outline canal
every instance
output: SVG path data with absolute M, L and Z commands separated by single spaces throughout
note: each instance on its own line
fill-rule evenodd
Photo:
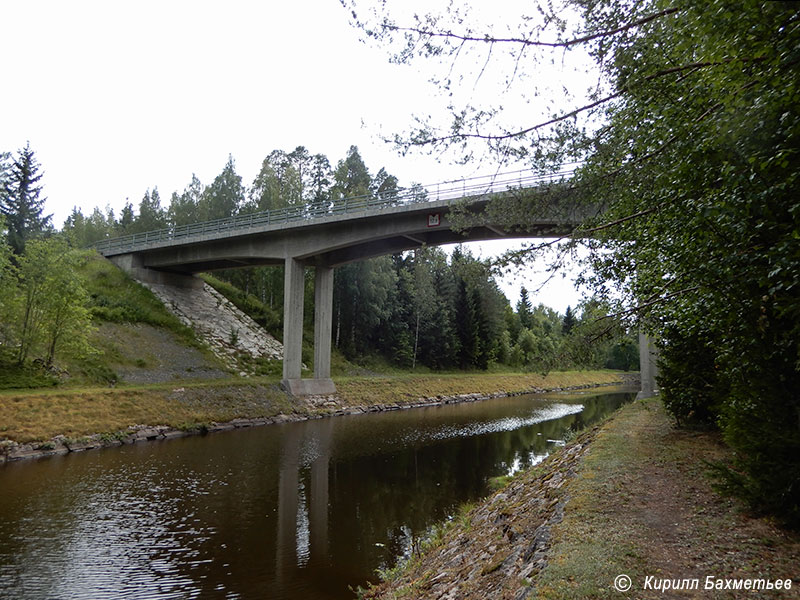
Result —
M 528 395 L 470 403 L 292 423 L 10 464 L 0 467 L 0 597 L 7 599 L 88 599 L 249 598 L 322 600 L 353 598 L 350 589 L 374 579 L 376 570 L 390 567 L 437 522 L 451 516 L 459 505 L 488 494 L 488 479 L 515 472 L 542 461 L 572 431 L 597 421 L 634 397 L 629 391 L 592 391 L 579 394 Z

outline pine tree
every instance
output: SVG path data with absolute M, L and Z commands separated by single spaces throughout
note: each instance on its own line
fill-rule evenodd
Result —
M 565 336 L 569 335 L 572 331 L 576 324 L 576 319 L 574 313 L 571 308 L 571 306 L 568 306 L 564 317 L 562 323 L 562 334 Z
M 6 171 L 0 192 L 0 214 L 4 215 L 8 234 L 8 242 L 15 253 L 20 256 L 24 252 L 26 241 L 51 229 L 51 215 L 43 215 L 45 198 L 40 198 L 42 188 L 39 184 L 43 174 L 39 172 L 40 167 L 28 143 L 18 154 Z
M 527 289 L 523 286 L 520 291 L 520 298 L 517 304 L 517 313 L 519 317 L 520 323 L 523 328 L 531 328 L 532 324 L 532 306 L 529 298 Z
M 457 292 L 455 302 L 455 322 L 459 345 L 458 359 L 459 367 L 463 369 L 469 369 L 476 365 L 479 352 L 479 341 L 474 299 L 467 289 L 467 285 L 463 278 L 459 278 L 457 285 Z
M 121 211 L 119 220 L 116 224 L 118 234 L 123 235 L 131 233 L 135 220 L 135 215 L 132 203 L 126 199 L 126 203 Z
M 233 216 L 244 203 L 245 193 L 240 176 L 236 173 L 234 159 L 230 154 L 228 160 L 222 171 L 206 189 L 203 195 L 203 220 L 212 220 L 221 219 Z
M 167 216 L 164 210 L 161 206 L 160 197 L 157 187 L 155 187 L 152 192 L 146 191 L 139 205 L 139 212 L 128 232 L 140 233 L 162 229 L 167 226 Z

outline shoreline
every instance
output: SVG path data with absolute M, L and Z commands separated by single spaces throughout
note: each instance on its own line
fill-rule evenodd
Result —
M 232 430 L 331 417 L 346 416 L 456 404 L 529 394 L 564 392 L 598 388 L 631 385 L 638 375 L 619 376 L 618 381 L 543 388 L 535 387 L 520 391 L 442 395 L 392 402 L 378 402 L 371 404 L 347 405 L 338 395 L 324 396 L 313 396 L 293 399 L 294 406 L 291 413 L 280 413 L 274 416 L 249 418 L 236 418 L 230 421 L 191 425 L 184 428 L 178 428 L 165 425 L 131 425 L 127 429 L 114 432 L 96 433 L 74 438 L 58 435 L 47 440 L 22 443 L 9 440 L 0 440 L 0 467 L 14 462 L 51 457 L 153 441 L 160 441 Z
M 708 464 L 728 460 L 732 453 L 717 433 L 676 429 L 658 397 L 628 403 L 603 421 L 588 428 L 536 466 L 514 475 L 506 485 L 433 529 L 426 546 L 385 572 L 381 580 L 358 590 L 360 600 L 391 600 L 395 598 L 481 600 L 489 598 L 560 600 L 604 599 L 615 600 L 630 590 L 629 596 L 649 600 L 678 597 L 652 582 L 699 581 L 693 593 L 682 593 L 680 597 L 738 597 L 701 588 L 710 575 L 715 581 L 781 582 L 785 592 L 775 592 L 781 587 L 753 588 L 749 598 L 797 597 L 800 534 L 780 528 L 770 519 L 748 513 L 740 503 L 714 490 Z M 621 573 L 627 577 L 627 587 L 617 587 Z

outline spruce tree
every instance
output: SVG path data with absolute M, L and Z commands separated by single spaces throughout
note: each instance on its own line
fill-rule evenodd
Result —
M 520 298 L 517 304 L 517 313 L 523 328 L 531 328 L 532 324 L 532 308 L 527 289 L 523 286 L 520 291 Z
M 43 215 L 45 198 L 40 196 L 42 189 L 39 183 L 43 175 L 29 143 L 24 148 L 19 150 L 17 156 L 6 171 L 0 194 L 0 212 L 3 216 L 8 230 L 8 242 L 15 254 L 20 255 L 24 252 L 26 241 L 51 229 L 51 215 Z
M 564 317 L 562 323 L 562 334 L 565 336 L 569 335 L 575 326 L 576 324 L 576 319 L 574 313 L 571 308 L 571 306 L 568 306 Z

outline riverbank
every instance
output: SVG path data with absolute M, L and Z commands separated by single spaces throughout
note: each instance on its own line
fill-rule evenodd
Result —
M 386 574 L 388 580 L 361 594 L 363 598 L 388 600 L 396 598 L 505 599 L 544 598 L 550 600 L 594 598 L 742 598 L 742 591 L 705 591 L 706 577 L 739 581 L 756 580 L 790 582 L 791 590 L 744 591 L 748 598 L 800 598 L 800 536 L 782 531 L 767 521 L 747 516 L 734 502 L 715 493 L 707 476 L 707 462 L 727 462 L 731 453 L 715 433 L 674 430 L 658 398 L 627 405 L 604 424 L 584 433 L 537 467 L 514 478 L 506 487 L 434 532 L 425 551 L 411 557 L 407 564 Z M 698 589 L 677 590 L 644 589 L 649 576 L 650 587 L 663 580 L 698 581 Z M 614 588 L 615 577 L 630 576 L 631 589 L 624 595 Z
M 72 390 L 53 389 L 0 394 L 0 463 L 88 450 L 290 421 L 478 400 L 527 393 L 618 384 L 635 379 L 635 374 L 606 371 L 552 372 L 545 376 L 529 373 L 416 375 L 346 378 L 337 381 L 338 393 L 333 396 L 293 398 L 281 390 L 276 379 L 257 378 L 235 382 L 187 383 L 169 387 L 157 386 Z

